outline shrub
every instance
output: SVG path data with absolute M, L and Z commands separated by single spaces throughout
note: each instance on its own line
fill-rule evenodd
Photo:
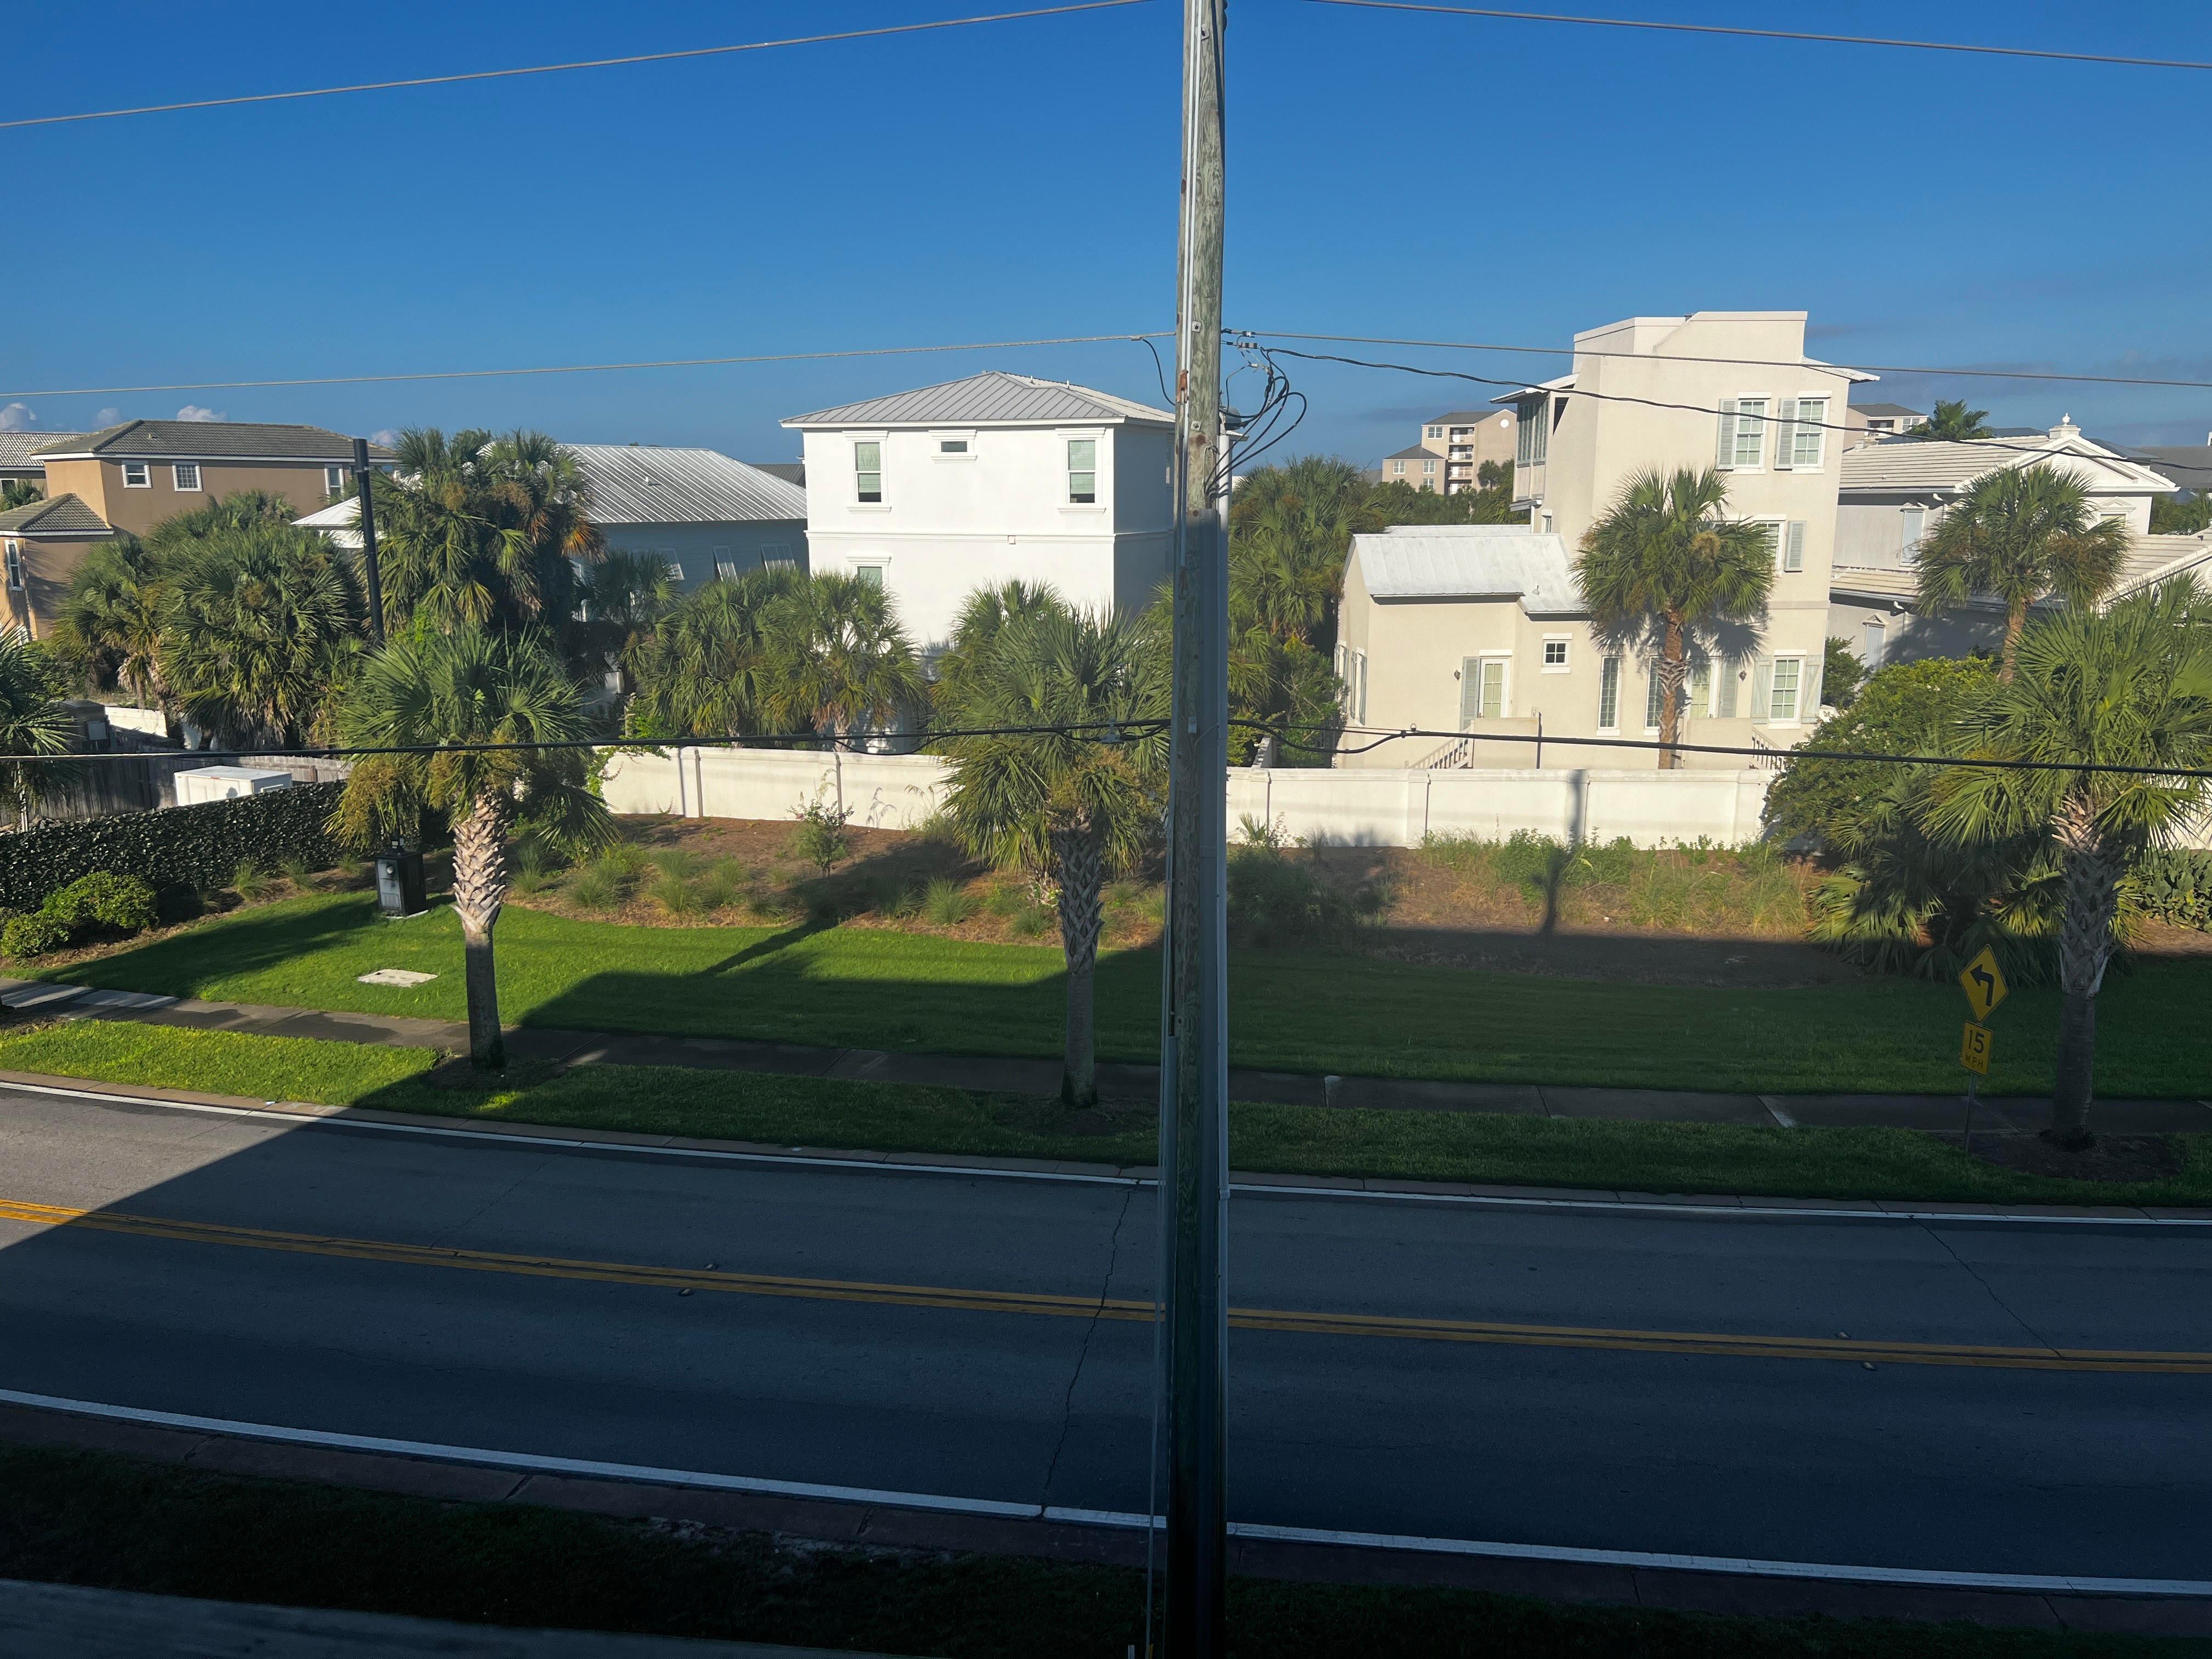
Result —
M 317 872 L 307 860 L 295 854 L 283 859 L 279 866 L 283 878 L 296 890 L 303 892 L 316 885 L 315 878 Z
M 665 913 L 672 916 L 681 916 L 695 914 L 699 908 L 699 898 L 690 882 L 678 874 L 669 872 L 661 875 L 653 882 L 647 890 L 647 897 Z
M 2137 914 L 2179 926 L 2212 932 L 2212 853 L 2182 848 L 2154 849 L 2136 861 L 2128 878 L 2128 895 Z
M 963 884 L 947 878 L 939 877 L 930 881 L 924 895 L 922 908 L 928 921 L 937 926 L 957 926 L 966 921 L 975 911 L 975 902 Z
M 794 855 L 816 866 L 824 877 L 850 853 L 850 839 L 846 828 L 851 813 L 844 808 L 828 801 L 819 791 L 812 799 L 796 812 L 797 824 L 791 842 Z
M 626 897 L 626 885 L 622 877 L 608 868 L 604 860 L 596 860 L 580 872 L 567 886 L 568 897 L 579 908 L 593 911 L 604 911 L 619 908 Z
M 681 848 L 660 849 L 649 855 L 649 862 L 665 876 L 680 881 L 691 879 L 699 874 L 705 861 L 696 854 Z
M 72 931 L 94 924 L 125 933 L 137 933 L 156 925 L 157 899 L 152 886 L 137 877 L 98 871 L 81 878 L 52 894 L 42 907 L 42 912 Z
M 1057 920 L 1053 911 L 1041 905 L 1030 904 L 1015 912 L 1009 919 L 1009 928 L 1017 937 L 1031 938 L 1042 934 Z
M 719 861 L 702 882 L 697 891 L 702 908 L 710 911 L 720 910 L 735 905 L 743 898 L 745 888 L 745 877 L 742 865 L 733 859 L 726 859 Z
M 1240 944 L 1266 946 L 1348 943 L 1375 908 L 1372 896 L 1351 893 L 1332 882 L 1306 861 L 1295 860 L 1267 845 L 1232 847 L 1228 858 L 1228 926 L 1232 939 Z
M 255 860 L 249 859 L 240 861 L 234 871 L 229 884 L 242 900 L 251 902 L 264 896 L 271 886 L 271 879 Z
M 19 959 L 30 958 L 64 946 L 70 943 L 72 930 L 68 923 L 57 917 L 42 912 L 13 916 L 0 929 L 0 953 Z

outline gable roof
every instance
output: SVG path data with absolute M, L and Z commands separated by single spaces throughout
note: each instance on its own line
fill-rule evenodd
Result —
M 2172 481 L 2083 437 L 2007 438 L 1961 441 L 1916 441 L 1907 437 L 1856 447 L 1844 452 L 1839 471 L 1840 491 L 1960 490 L 1994 471 L 2042 464 L 2081 463 L 2073 469 L 2088 475 L 2098 489 L 2126 493 L 2164 493 L 2176 488 Z
M 1487 420 L 1495 418 L 1495 412 L 1488 410 L 1459 410 L 1429 417 L 1425 425 L 1460 422 L 1470 425 L 1478 425 Z
M 1356 562 L 1368 594 L 1377 600 L 1436 600 L 1479 599 L 1516 599 L 1530 616 L 1577 614 L 1585 609 L 1562 536 L 1516 526 L 1409 526 L 1353 536 L 1346 569 Z
M 275 460 L 331 463 L 351 461 L 354 440 L 346 435 L 313 426 L 248 422 L 133 420 L 88 434 L 60 434 L 33 451 L 40 461 L 77 459 L 206 461 Z M 368 449 L 372 460 L 388 462 L 395 459 L 393 452 L 372 443 Z
M 114 532 L 90 507 L 72 493 L 57 497 L 29 503 L 0 514 L 0 532 L 27 537 L 50 537 L 69 539 L 84 539 L 111 537 Z
M 1417 445 L 1392 453 L 1382 459 L 1386 460 L 1421 459 L 1434 460 L 1437 459 L 1436 452 Z
M 1866 416 L 1892 418 L 1911 416 L 1922 419 L 1927 418 L 1926 411 L 1917 410 L 1893 403 L 1877 402 L 1863 404 L 1853 403 L 1848 406 L 1853 410 Z
M 27 431 L 0 431 L 0 469 L 20 470 L 40 466 L 43 464 L 33 459 L 33 451 L 60 442 L 80 440 L 87 435 L 80 433 Z
M 2197 493 L 2212 489 L 2212 445 L 2179 447 L 2135 447 L 2133 453 L 2171 477 L 2180 488 Z
M 973 426 L 1077 422 L 1173 425 L 1175 416 L 1170 412 L 1084 386 L 991 370 L 968 378 L 786 418 L 781 424 L 787 428 Z
M 562 445 L 576 459 L 592 492 L 591 519 L 600 526 L 805 520 L 807 501 L 804 488 L 707 447 L 666 448 L 617 445 Z

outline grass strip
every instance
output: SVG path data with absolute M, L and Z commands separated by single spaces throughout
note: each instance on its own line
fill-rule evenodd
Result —
M 1311 950 L 1232 950 L 1230 966 L 1232 1062 L 1310 1073 L 1764 1092 L 1955 1092 L 1963 1002 L 1954 985 L 1869 975 L 1786 988 L 1690 987 L 1498 973 Z M 1061 955 L 1056 945 L 987 944 L 863 926 L 761 927 L 626 926 L 509 908 L 497 931 L 501 1009 L 523 1024 L 750 1038 L 916 1052 L 1051 1055 L 1060 1052 L 1066 1006 Z M 50 971 L 72 982 L 225 1000 L 459 1020 L 465 1014 L 461 939 L 449 906 L 404 923 L 380 921 L 369 895 L 313 896 L 255 908 Z M 2099 1000 L 2099 1089 L 2113 1097 L 2196 1097 L 2212 1072 L 2212 1038 L 2199 1014 L 2212 992 L 2212 960 L 2151 961 L 2112 976 Z M 1106 953 L 1097 969 L 1097 1023 L 1101 1058 L 1144 1060 L 1158 1054 L 1158 954 L 1140 949 Z M 2037 1094 L 2051 1088 L 2059 1000 L 2052 987 L 2021 987 L 1998 1014 L 1990 1092 Z M 437 976 L 413 988 L 361 984 L 361 974 L 394 966 Z
M 454 1117 L 785 1145 L 1141 1164 L 1155 1158 L 1155 1119 L 1143 1109 L 1113 1114 L 1105 1133 L 1085 1133 L 1055 1101 L 921 1085 L 651 1066 L 591 1066 L 564 1072 L 518 1065 L 483 1088 L 441 1087 L 422 1076 L 436 1057 L 428 1051 L 98 1021 L 63 1022 L 0 1041 L 0 1068 Z M 2161 1182 L 2094 1182 L 2045 1178 L 1982 1163 L 1931 1135 L 1896 1128 L 1777 1128 L 1236 1103 L 1231 1109 L 1231 1161 L 1239 1170 L 1659 1192 L 1990 1202 L 2212 1205 L 2212 1135 L 2179 1135 L 2186 1162 L 2179 1176 Z
M 479 1624 L 606 1631 L 977 1659 L 1049 1655 L 1118 1659 L 1141 1639 L 1143 1574 L 1127 1569 L 928 1552 L 796 1547 L 769 1534 L 613 1520 L 520 1504 L 455 1503 L 299 1482 L 195 1472 L 107 1453 L 0 1447 L 0 1577 L 240 1601 L 399 1613 Z M 1732 1617 L 1609 1607 L 1565 1606 L 1473 1591 L 1231 1580 L 1228 1605 L 1231 1653 L 1277 1659 L 1334 1659 L 1351 1653 L 1445 1659 L 1506 1654 L 1535 1659 L 2169 1659 L 2212 1652 L 2207 1642 L 1895 1622 Z

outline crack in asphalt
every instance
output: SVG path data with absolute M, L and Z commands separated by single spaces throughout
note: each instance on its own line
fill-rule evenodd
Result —
M 1998 1294 L 1978 1269 L 1960 1254 L 1936 1227 L 1923 1221 L 1920 1224 L 1923 1231 L 1940 1245 L 1954 1261 L 1974 1279 L 1993 1303 L 2036 1342 L 2056 1352 L 2058 1347 L 2043 1335 Z
M 1063 1399 L 1062 1421 L 1044 1477 L 1041 1503 L 1049 1505 L 1057 1465 L 1072 1427 L 1073 1399 L 1093 1339 L 1111 1293 L 1114 1277 L 1118 1267 L 1120 1240 L 1138 1189 L 1133 1184 L 1125 1190 L 1123 1203 L 1110 1236 L 1109 1261 L 1101 1285 L 1097 1304 L 1085 1326 L 1073 1371 Z

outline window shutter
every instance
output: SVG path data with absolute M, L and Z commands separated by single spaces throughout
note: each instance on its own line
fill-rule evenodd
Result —
M 1753 701 L 1749 717 L 1755 725 L 1768 724 L 1771 717 L 1772 665 L 1771 658 L 1760 657 L 1756 659 L 1753 684 Z
M 1735 439 L 1737 399 L 1729 398 L 1721 400 L 1719 405 L 1719 428 L 1717 466 L 1721 470 L 1733 469 Z
M 1778 403 L 1773 465 L 1777 471 L 1790 470 L 1792 466 L 1796 416 L 1798 406 L 1796 400 L 1784 398 Z
M 1783 567 L 1784 572 L 1802 572 L 1804 568 L 1804 547 L 1807 527 L 1806 521 L 1790 521 L 1786 525 Z
M 1820 701 L 1821 681 L 1825 663 L 1823 655 L 1808 655 L 1801 672 L 1803 684 L 1801 697 L 1800 719 L 1808 726 L 1818 720 Z
M 1470 729 L 1480 711 L 1481 662 L 1480 659 L 1468 658 L 1462 660 L 1459 725 L 1462 730 Z
M 1719 719 L 1733 719 L 1738 715 L 1738 667 L 1734 659 L 1721 659 L 1714 667 L 1718 678 L 1717 714 Z

